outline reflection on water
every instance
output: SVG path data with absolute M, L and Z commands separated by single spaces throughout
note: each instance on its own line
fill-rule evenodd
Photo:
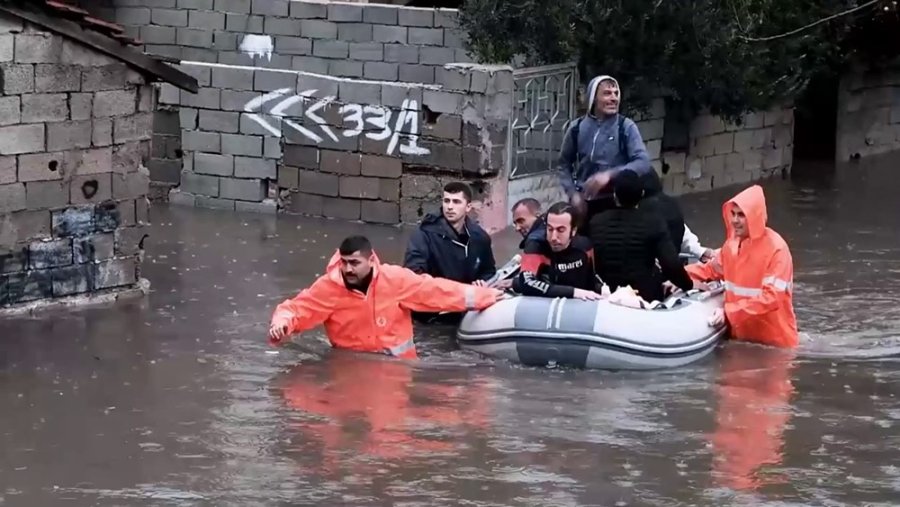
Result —
M 602 372 L 524 368 L 456 349 L 450 327 L 417 330 L 423 360 L 413 363 L 330 350 L 318 331 L 271 355 L 263 336 L 273 306 L 311 282 L 321 271 L 339 239 L 354 232 L 371 235 L 383 260 L 399 261 L 408 231 L 323 220 L 231 214 L 198 210 L 156 208 L 146 269 L 155 290 L 146 300 L 109 309 L 54 314 L 50 318 L 1 321 L 0 505 L 196 506 L 205 505 L 504 506 L 717 505 L 889 505 L 900 493 L 900 471 L 894 449 L 900 446 L 897 359 L 879 357 L 899 350 L 900 306 L 900 206 L 891 177 L 894 161 L 885 159 L 835 170 L 826 166 L 797 167 L 793 180 L 766 182 L 771 225 L 789 240 L 795 261 L 796 311 L 805 342 L 797 352 L 728 343 L 706 362 L 666 372 Z M 710 246 L 722 241 L 721 202 L 738 191 L 733 188 L 683 199 L 690 225 Z M 499 258 L 508 258 L 518 241 L 509 231 L 495 239 Z

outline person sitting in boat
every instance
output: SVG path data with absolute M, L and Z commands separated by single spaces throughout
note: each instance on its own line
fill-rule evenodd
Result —
M 562 297 L 586 300 L 598 300 L 603 297 L 597 292 L 597 283 L 594 274 L 591 243 L 583 236 L 577 235 L 576 210 L 570 203 L 560 202 L 551 206 L 546 215 L 546 239 L 530 238 L 524 242 L 520 273 L 513 283 L 513 289 L 518 293 L 529 296 Z
M 523 249 L 527 240 L 542 240 L 546 239 L 546 226 L 545 222 L 541 216 L 541 206 L 540 202 L 533 198 L 524 198 L 515 203 L 511 209 L 514 229 L 524 238 L 518 248 Z
M 799 339 L 795 315 L 792 302 L 793 272 L 792 255 L 786 242 L 778 233 L 767 226 L 767 210 L 763 189 L 758 185 L 752 185 L 722 205 L 727 239 L 709 263 L 687 266 L 688 273 L 697 281 L 725 281 L 725 310 L 717 310 L 710 320 L 712 326 L 720 325 L 724 320 L 729 325 L 732 338 L 780 347 L 793 348 L 798 345 Z
M 668 229 L 670 237 L 677 251 L 697 258 L 702 262 L 708 261 L 713 255 L 713 250 L 706 248 L 701 245 L 697 236 L 691 232 L 684 220 L 684 216 L 680 205 L 677 200 L 663 191 L 662 182 L 655 170 L 641 176 L 644 193 L 639 205 L 643 209 L 658 213 L 664 220 Z
M 663 282 L 668 279 L 685 291 L 693 289 L 693 282 L 681 263 L 675 244 L 671 239 L 664 221 L 656 211 L 639 207 L 644 191 L 644 185 L 639 175 L 634 171 L 626 170 L 618 173 L 613 182 L 615 199 L 617 208 L 602 213 L 593 218 L 588 228 L 594 251 L 594 266 L 597 274 L 614 292 L 618 287 L 631 286 L 645 301 L 664 300 Z M 662 271 L 657 268 L 657 261 Z
M 415 273 L 402 267 L 380 263 L 368 239 L 362 236 L 351 236 L 344 240 L 329 262 L 326 273 L 292 299 L 286 300 L 277 306 L 272 317 L 269 333 L 271 345 L 278 345 L 289 335 L 309 330 L 324 323 L 326 334 L 333 347 L 365 352 L 382 353 L 408 359 L 417 358 L 413 335 L 410 310 L 429 312 L 479 310 L 491 306 L 502 296 L 502 292 L 496 289 L 465 284 Z M 373 291 L 377 297 L 367 297 Z

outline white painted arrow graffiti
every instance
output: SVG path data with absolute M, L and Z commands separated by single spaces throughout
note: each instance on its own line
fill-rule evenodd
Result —
M 244 108 L 247 116 L 275 136 L 282 137 L 282 129 L 275 126 L 258 114 L 267 103 L 279 100 L 269 111 L 270 116 L 280 118 L 282 124 L 295 130 L 317 144 L 323 141 L 323 136 L 310 128 L 313 124 L 323 134 L 337 142 L 340 138 L 317 112 L 335 100 L 335 96 L 328 96 L 319 99 L 315 98 L 316 89 L 306 90 L 298 94 L 287 96 L 294 89 L 290 88 L 283 88 L 265 94 L 248 101 Z M 399 145 L 400 153 L 410 155 L 427 155 L 431 152 L 426 148 L 418 146 L 418 104 L 416 100 L 405 99 L 397 116 L 392 130 L 390 123 L 393 112 L 389 109 L 381 106 L 352 104 L 344 104 L 339 110 L 346 124 L 352 124 L 353 128 L 344 129 L 342 137 L 355 137 L 362 134 L 367 123 L 374 130 L 364 134 L 368 138 L 377 141 L 382 141 L 390 138 L 387 149 L 387 154 L 392 155 Z M 310 127 L 299 124 L 286 114 L 287 110 L 298 103 L 304 104 L 303 118 L 311 123 Z

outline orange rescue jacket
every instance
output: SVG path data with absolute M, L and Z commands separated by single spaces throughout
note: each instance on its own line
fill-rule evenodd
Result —
M 272 324 L 287 324 L 289 334 L 305 331 L 324 323 L 326 334 L 333 347 L 365 352 L 377 352 L 410 359 L 417 357 L 413 337 L 413 330 L 410 311 L 428 312 L 478 310 L 485 308 L 497 302 L 494 290 L 416 274 L 405 268 L 380 263 L 375 255 L 373 276 L 367 293 L 349 289 L 345 285 L 340 269 L 340 255 L 336 252 L 330 261 L 325 274 L 295 297 L 279 304 L 272 317 Z
M 797 346 L 799 341 L 795 315 L 792 303 L 793 271 L 792 257 L 787 244 L 779 234 L 766 226 L 767 214 L 764 192 L 760 186 L 755 185 L 746 189 L 723 205 L 723 215 L 727 234 L 725 242 L 714 258 L 706 264 L 694 264 L 687 267 L 688 273 L 696 280 L 704 281 L 715 280 L 725 281 L 725 315 L 734 339 L 755 342 L 773 346 L 792 348 Z M 746 214 L 749 237 L 742 241 L 735 236 L 730 220 L 731 209 L 735 204 Z

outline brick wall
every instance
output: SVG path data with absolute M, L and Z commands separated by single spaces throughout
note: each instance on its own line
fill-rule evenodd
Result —
M 109 7 L 100 11 L 108 18 L 126 27 L 129 33 L 145 42 L 145 51 L 151 54 L 192 61 L 296 70 L 336 76 L 424 83 L 435 83 L 437 69 L 448 62 L 469 62 L 457 24 L 458 10 L 419 8 L 391 5 L 342 2 L 314 2 L 279 0 L 108 0 Z
M 182 64 L 181 69 L 197 78 L 202 88 L 196 96 L 165 85 L 159 101 L 180 106 L 184 163 L 180 187 L 169 196 L 172 202 L 228 209 L 275 212 L 277 205 L 289 212 L 381 223 L 414 222 L 438 202 L 442 182 L 453 178 L 469 181 L 487 197 L 492 181 L 504 167 L 512 74 L 510 68 L 455 63 L 437 71 L 441 86 L 339 78 L 292 71 L 202 64 Z M 493 199 L 483 198 L 484 206 L 493 207 Z
M 0 16 L 0 308 L 30 301 L 133 286 L 138 278 L 140 246 L 148 219 L 148 175 L 140 167 L 149 150 L 154 99 L 152 87 L 124 65 L 66 39 L 30 27 L 15 18 Z
M 844 161 L 856 156 L 863 157 L 893 151 L 900 149 L 900 89 L 900 68 L 896 68 L 875 72 L 857 69 L 849 73 L 841 79 L 839 90 L 836 147 L 838 161 Z

